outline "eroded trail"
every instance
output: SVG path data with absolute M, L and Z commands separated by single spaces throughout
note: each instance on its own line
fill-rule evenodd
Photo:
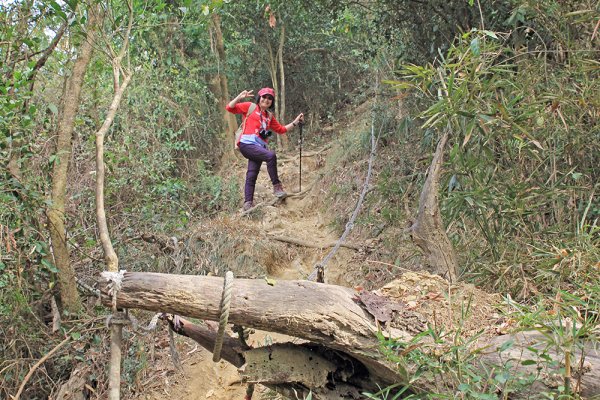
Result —
M 265 166 L 261 170 L 256 189 L 255 202 L 258 206 L 248 215 L 239 214 L 233 217 L 241 228 L 258 229 L 261 237 L 252 240 L 266 240 L 279 241 L 287 246 L 296 247 L 293 257 L 277 264 L 285 267 L 269 271 L 269 277 L 275 280 L 289 280 L 306 279 L 331 250 L 332 246 L 339 238 L 332 227 L 333 217 L 327 214 L 321 206 L 322 200 L 327 194 L 320 183 L 324 173 L 324 158 L 327 154 L 324 150 L 310 153 L 302 158 L 302 191 L 299 195 L 299 155 L 285 155 L 279 159 L 279 175 L 290 197 L 273 205 L 272 187 Z M 146 392 L 137 398 L 147 399 L 161 399 L 167 396 L 181 400 L 208 399 L 218 400 L 241 399 L 245 398 L 247 385 L 241 383 L 237 369 L 224 361 L 214 363 L 210 352 L 201 348 L 191 341 L 181 338 L 178 342 L 178 348 L 183 359 L 183 369 L 163 378 L 162 384 L 150 393 Z M 326 282 L 346 286 L 348 283 L 345 277 L 346 267 L 356 250 L 341 247 L 326 265 Z M 267 332 L 256 332 L 250 336 L 249 345 L 260 346 L 275 342 L 293 341 L 294 338 Z M 276 395 L 257 384 L 253 399 L 269 398 L 274 399 Z M 241 159 L 236 169 L 242 183 L 246 165 Z

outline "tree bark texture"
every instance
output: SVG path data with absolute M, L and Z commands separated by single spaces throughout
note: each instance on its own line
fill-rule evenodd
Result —
M 51 197 L 51 204 L 47 210 L 49 231 L 52 242 L 52 247 L 55 264 L 59 271 L 58 276 L 60 284 L 61 298 L 63 307 L 70 311 L 77 311 L 80 307 L 80 301 L 76 286 L 75 275 L 70 262 L 65 223 L 65 201 L 68 170 L 72 149 L 72 139 L 75 117 L 79 107 L 81 91 L 83 85 L 85 73 L 93 52 L 93 48 L 96 38 L 96 30 L 98 23 L 98 17 L 95 12 L 88 15 L 86 40 L 83 41 L 73 68 L 71 76 L 68 80 L 63 95 L 63 102 L 62 113 L 58 122 L 57 132 L 56 159 L 53 166 Z
M 406 380 L 398 368 L 379 353 L 379 342 L 376 336 L 378 328 L 372 316 L 353 300 L 355 292 L 351 289 L 306 281 L 278 281 L 272 286 L 265 281 L 246 279 L 236 279 L 233 283 L 233 289 L 229 317 L 230 323 L 302 338 L 348 354 L 359 361 L 366 367 L 374 381 L 384 385 Z M 220 319 L 219 308 L 224 279 L 218 277 L 174 275 L 153 273 L 126 272 L 117 299 L 117 308 L 136 308 L 216 321 Z M 105 304 L 110 304 L 109 298 Z
M 278 343 L 256 348 L 244 347 L 241 342 L 226 333 L 223 338 L 222 359 L 237 367 L 244 382 L 259 383 L 278 393 L 291 399 L 304 398 L 311 392 L 314 400 L 337 400 L 341 398 L 358 399 L 364 390 L 375 391 L 380 390 L 373 381 L 366 379 L 358 363 L 353 363 L 348 356 L 341 356 L 325 347 L 308 342 L 296 344 L 288 343 Z M 196 325 L 181 317 L 177 317 L 169 320 L 171 327 L 176 333 L 190 338 L 209 351 L 213 351 L 217 335 L 217 323 L 210 321 L 205 321 L 204 325 Z
M 447 131 L 440 140 L 430 166 L 428 175 L 419 199 L 419 207 L 416 220 L 411 229 L 413 241 L 422 249 L 428 260 L 429 272 L 444 276 L 451 282 L 456 280 L 457 261 L 453 247 L 447 236 L 440 212 L 438 191 L 445 146 L 448 139 Z
M 235 132 L 237 128 L 237 123 L 234 115 L 225 110 L 225 106 L 230 100 L 227 77 L 225 72 L 226 62 L 226 55 L 224 47 L 224 42 L 221 27 L 221 19 L 219 14 L 213 13 L 211 17 L 212 28 L 214 33 L 216 51 L 218 58 L 219 69 L 217 77 L 219 85 L 218 101 L 220 110 L 223 116 L 223 127 L 224 131 L 223 136 L 225 139 L 225 154 L 231 158 L 235 157 L 232 144 L 235 138 Z
M 237 279 L 234 283 L 228 323 L 291 335 L 312 342 L 300 344 L 301 348 L 290 349 L 282 346 L 261 356 L 265 348 L 246 350 L 232 337 L 224 337 L 222 358 L 238 367 L 245 363 L 241 373 L 250 381 L 283 387 L 284 377 L 266 374 L 264 370 L 253 368 L 252 363 L 264 365 L 279 352 L 285 352 L 285 360 L 293 352 L 312 353 L 333 362 L 338 370 L 343 363 L 351 363 L 352 370 L 366 370 L 363 380 L 345 381 L 337 379 L 337 392 L 313 391 L 320 394 L 315 399 L 339 398 L 340 389 L 349 394 L 358 389 L 369 389 L 369 384 L 387 385 L 407 382 L 407 373 L 399 369 L 398 364 L 390 364 L 386 357 L 379 352 L 379 341 L 375 335 L 377 331 L 373 316 L 356 302 L 357 293 L 348 288 L 305 281 L 278 281 L 272 286 L 262 280 Z M 218 277 L 192 276 L 132 272 L 125 273 L 121 288 L 117 295 L 117 306 L 165 312 L 218 321 L 223 279 Z M 558 364 L 540 374 L 537 365 L 523 365 L 522 361 L 543 359 L 530 350 L 536 347 L 542 355 L 542 348 L 548 342 L 537 332 L 523 332 L 480 340 L 475 347 L 483 368 L 494 370 L 495 366 L 509 366 L 517 373 L 539 373 L 540 378 L 530 390 L 537 391 L 551 389 L 560 375 L 561 356 L 550 348 L 547 352 Z M 585 397 L 600 393 L 600 355 L 592 342 L 580 350 L 572 350 L 573 377 L 571 386 Z M 212 352 L 216 337 L 214 325 L 199 326 L 182 319 L 183 323 L 175 331 L 191 338 Z M 416 334 L 409 326 L 411 322 L 406 318 L 407 328 L 392 333 L 406 343 Z M 280 372 L 292 367 L 281 360 Z M 312 389 L 308 382 L 293 389 Z M 508 341 L 515 342 L 512 347 L 502 346 Z M 104 298 L 104 304 L 110 304 L 110 298 Z M 415 370 L 420 366 L 408 366 Z M 585 358 L 581 361 L 582 352 Z
M 106 266 L 109 271 L 114 272 L 118 272 L 118 258 L 111 241 L 107 223 L 104 202 L 104 194 L 105 166 L 103 157 L 104 153 L 104 138 L 114 120 L 123 95 L 131 79 L 131 74 L 125 76 L 124 80 L 115 93 L 104 122 L 96 134 L 96 212 L 99 234 L 104 253 Z
M 114 95 L 103 124 L 96 133 L 96 186 L 95 191 L 97 224 L 108 271 L 113 272 L 118 272 L 118 257 L 112 245 L 105 212 L 104 199 L 105 166 L 104 161 L 104 138 L 114 120 L 123 95 L 132 77 L 132 73 L 127 68 L 123 68 L 122 61 L 128 51 L 130 36 L 133 24 L 133 8 L 131 0 L 127 0 L 128 12 L 128 24 L 123 41 L 117 53 L 108 39 L 107 44 L 108 49 L 112 57 Z M 120 400 L 122 345 L 122 323 L 117 321 L 123 319 L 123 314 L 113 304 L 111 324 L 111 349 L 109 371 L 109 381 L 108 400 Z M 94 7 L 93 11 L 98 11 L 98 7 Z M 121 83 L 121 74 L 124 78 Z
M 285 25 L 281 24 L 281 28 L 279 42 L 278 54 L 279 72 L 280 90 L 277 94 L 279 99 L 279 121 L 283 124 L 285 124 L 286 102 L 285 73 L 283 58 L 283 55 L 285 39 Z M 286 135 L 277 135 L 278 140 L 281 140 L 281 144 L 284 150 L 289 150 L 289 137 Z

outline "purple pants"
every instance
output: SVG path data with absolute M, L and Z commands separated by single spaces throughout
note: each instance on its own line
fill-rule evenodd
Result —
M 274 185 L 281 183 L 278 176 L 277 167 L 277 158 L 275 152 L 264 148 L 257 144 L 251 144 L 239 143 L 239 150 L 244 157 L 248 159 L 248 164 L 244 192 L 245 198 L 245 202 L 253 201 L 256 182 L 263 161 L 267 163 L 267 170 L 272 183 Z

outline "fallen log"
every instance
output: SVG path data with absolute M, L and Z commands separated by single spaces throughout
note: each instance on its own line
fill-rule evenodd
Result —
M 597 344 L 592 341 L 583 342 L 581 347 L 573 346 L 570 353 L 570 365 L 569 382 L 565 384 L 565 354 L 557 351 L 556 346 L 549 343 L 547 337 L 537 331 L 526 331 L 508 335 L 504 335 L 493 338 L 484 344 L 486 348 L 481 353 L 481 361 L 488 365 L 514 365 L 515 370 L 523 376 L 536 376 L 537 378 L 530 387 L 524 389 L 521 394 L 524 398 L 546 391 L 550 388 L 554 389 L 560 386 L 570 386 L 570 393 L 576 393 L 584 398 L 600 399 L 600 352 Z M 549 363 L 550 358 L 553 362 Z M 498 351 L 501 347 L 502 351 Z
M 354 300 L 355 290 L 333 285 L 321 284 L 308 281 L 278 281 L 272 286 L 265 280 L 237 279 L 233 282 L 232 296 L 228 322 L 267 331 L 276 332 L 304 339 L 347 354 L 364 365 L 372 381 L 383 386 L 399 382 L 406 382 L 406 378 L 395 364 L 387 360 L 379 351 L 380 344 L 376 334 L 379 328 L 373 317 Z M 216 321 L 220 318 L 219 310 L 224 278 L 205 276 L 190 276 L 152 273 L 126 272 L 116 295 L 117 307 L 142 309 Z M 105 297 L 102 301 L 107 305 L 111 304 L 111 298 Z
M 233 338 L 225 338 L 222 357 L 236 366 L 245 365 L 241 373 L 250 382 L 255 382 L 300 392 L 304 389 L 313 390 L 314 399 L 339 398 L 339 390 L 345 390 L 346 398 L 358 398 L 354 394 L 394 384 L 408 383 L 408 372 L 420 367 L 408 365 L 406 371 L 380 352 L 380 342 L 377 337 L 379 322 L 384 321 L 386 308 L 394 310 L 401 329 L 389 330 L 392 336 L 407 344 L 420 332 L 426 329 L 426 325 L 398 303 L 388 307 L 370 294 L 362 294 L 348 288 L 305 281 L 277 281 L 239 279 L 234 281 L 229 317 L 229 323 L 297 337 L 311 342 L 292 347 L 262 348 L 254 350 L 243 350 Z M 220 320 L 219 309 L 224 279 L 216 277 L 131 272 L 125 274 L 115 297 L 118 307 L 159 311 L 215 321 Z M 515 373 L 532 374 L 540 371 L 530 361 L 538 352 L 530 350 L 548 343 L 542 336 L 531 333 L 517 334 L 483 338 L 474 345 L 472 351 L 479 356 L 478 362 L 493 372 L 497 366 L 510 366 Z M 589 343 L 581 350 L 572 350 L 572 358 L 573 370 L 571 381 L 574 391 L 586 397 L 600 394 L 600 357 L 593 343 Z M 335 366 L 332 376 L 336 374 L 337 392 L 310 387 L 310 383 L 322 385 L 322 373 L 300 384 L 295 381 L 286 386 L 285 379 L 297 379 L 292 371 L 294 363 L 286 365 L 285 360 L 299 351 L 306 356 L 294 356 L 299 357 L 318 355 L 326 369 L 332 369 L 327 360 Z M 212 351 L 216 335 L 209 329 L 202 330 L 187 322 L 185 334 Z M 546 376 L 561 377 L 561 353 L 546 351 Z M 289 371 L 277 377 L 270 376 L 261 368 L 279 354 L 284 354 L 278 362 L 279 371 Z M 537 391 L 554 387 L 555 381 L 539 379 L 531 389 Z M 399 347 L 399 357 L 412 349 Z M 104 295 L 103 302 L 110 306 L 112 299 Z M 345 380 L 338 378 L 350 375 L 349 371 L 355 371 L 354 375 Z M 502 346 L 508 341 L 514 342 L 513 346 Z

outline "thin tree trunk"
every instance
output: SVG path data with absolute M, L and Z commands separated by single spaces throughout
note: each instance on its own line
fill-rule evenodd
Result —
M 132 4 L 128 0 L 127 5 L 129 13 L 128 26 L 123 38 L 123 43 L 117 55 L 110 43 L 107 44 L 108 50 L 112 57 L 114 96 L 104 122 L 96 134 L 96 186 L 95 190 L 96 200 L 96 212 L 99 234 L 105 258 L 107 269 L 112 272 L 118 272 L 118 257 L 112 245 L 107 223 L 104 204 L 104 183 L 105 179 L 104 152 L 104 138 L 114 120 L 123 95 L 132 77 L 131 71 L 122 67 L 122 61 L 127 53 L 129 45 L 129 40 L 133 23 L 133 11 Z M 109 383 L 108 400 L 120 400 L 120 391 L 122 333 L 124 314 L 113 304 L 111 324 L 111 350 L 109 370 Z M 124 75 L 121 83 L 121 75 Z
M 225 146 L 225 150 L 224 155 L 231 158 L 235 156 L 233 143 L 235 138 L 235 132 L 237 127 L 237 123 L 234 115 L 225 110 L 225 106 L 230 100 L 227 77 L 225 72 L 226 62 L 226 57 L 222 32 L 221 27 L 221 19 L 219 14 L 213 13 L 211 16 L 212 27 L 215 35 L 215 45 L 219 63 L 218 74 L 218 78 L 220 90 L 218 94 L 219 106 L 221 112 L 223 116 L 223 134 Z
M 104 201 L 105 164 L 103 160 L 104 148 L 104 138 L 114 120 L 124 92 L 128 85 L 132 76 L 128 73 L 125 77 L 122 83 L 118 88 L 114 96 L 104 123 L 96 134 L 96 212 L 99 234 L 105 257 L 105 261 L 108 271 L 114 272 L 118 272 L 118 258 L 111 241 L 107 224 Z
M 268 35 L 266 35 L 267 39 L 266 40 L 267 47 L 269 58 L 269 72 L 271 79 L 272 85 L 275 92 L 277 98 L 279 98 L 279 88 L 277 76 L 277 56 L 274 52 L 269 40 L 268 39 Z
M 280 83 L 278 96 L 279 100 L 279 116 L 278 118 L 281 123 L 285 123 L 285 104 L 286 100 L 285 83 L 285 73 L 283 59 L 283 54 L 285 38 L 285 25 L 281 24 L 281 28 L 279 45 L 277 58 L 279 62 L 279 79 Z M 286 135 L 278 135 L 277 138 L 281 140 L 281 144 L 284 150 L 287 150 L 289 147 L 289 137 Z
M 81 92 L 87 67 L 92 56 L 98 22 L 98 16 L 93 12 L 89 14 L 87 25 L 87 37 L 82 44 L 71 75 L 67 82 L 63 96 L 64 101 L 61 115 L 58 122 L 57 133 L 56 158 L 53 167 L 51 195 L 51 204 L 47 210 L 48 223 L 54 259 L 58 272 L 62 304 L 65 309 L 74 312 L 80 309 L 80 299 L 77 290 L 74 271 L 71 265 L 65 224 L 65 205 L 67 178 L 72 149 L 72 139 L 75 117 L 79 107 Z
M 419 199 L 419 208 L 416 220 L 411 229 L 413 241 L 422 249 L 428 259 L 429 271 L 445 277 L 452 282 L 456 280 L 457 268 L 456 256 L 452 245 L 446 233 L 440 212 L 438 191 L 443 159 L 444 149 L 449 136 L 447 131 L 440 140 L 430 166 L 427 178 Z

